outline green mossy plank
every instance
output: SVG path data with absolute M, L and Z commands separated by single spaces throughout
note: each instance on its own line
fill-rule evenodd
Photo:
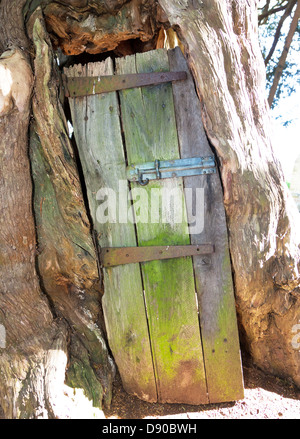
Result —
M 99 223 L 99 210 L 100 203 L 99 190 L 106 188 L 113 190 L 118 202 L 119 182 L 125 181 L 125 200 L 128 196 L 128 186 L 126 180 L 126 166 L 121 133 L 117 95 L 112 93 L 81 98 L 69 99 L 74 127 L 74 131 L 86 185 L 90 212 L 97 234 L 100 247 L 129 246 L 136 246 L 136 237 L 133 223 L 128 222 L 110 221 Z M 130 264 L 125 266 L 103 269 L 104 294 L 102 302 L 109 344 L 120 373 L 124 387 L 129 393 L 134 394 L 150 402 L 157 401 L 156 388 L 148 329 L 144 303 L 142 282 L 139 264 Z M 91 64 L 83 67 L 79 65 L 65 71 L 68 76 L 85 75 L 89 76 L 108 75 L 113 73 L 112 59 L 108 59 L 104 62 Z
M 198 233 L 191 233 L 191 244 L 213 243 L 215 247 L 215 253 L 206 257 L 197 256 L 193 258 L 200 315 L 201 330 L 209 399 L 211 403 L 238 400 L 244 397 L 243 381 L 235 305 L 230 258 L 229 254 L 227 230 L 221 182 L 218 174 L 204 176 L 184 177 L 184 184 L 186 188 L 204 188 L 204 211 L 200 211 L 200 215 L 204 215 L 203 221 L 204 229 Z M 179 48 L 169 52 L 171 71 L 184 70 L 188 72 L 188 81 L 173 82 L 173 88 L 178 136 L 180 145 L 181 157 L 209 156 L 213 154 L 206 137 L 202 123 L 200 102 L 196 93 L 192 77 L 185 60 Z
M 207 402 L 207 393 L 196 300 L 192 258 L 181 258 L 162 261 L 154 261 L 141 264 L 151 340 L 158 390 L 158 398 L 160 402 L 165 402 L 198 404 Z M 157 159 L 164 160 L 180 158 L 177 135 L 171 84 L 160 85 L 121 91 L 121 112 L 125 138 L 128 164 L 147 162 Z M 135 212 L 138 241 L 139 246 L 156 245 L 181 245 L 190 244 L 183 193 L 183 179 L 176 178 L 162 181 L 155 181 L 142 188 L 133 183 L 133 204 Z M 159 50 L 116 60 L 117 74 L 130 73 L 144 73 L 154 71 L 169 71 L 167 51 Z M 161 221 L 161 215 L 165 205 L 160 206 L 159 221 L 153 223 L 153 207 L 151 202 L 147 204 L 144 200 L 151 200 L 151 193 L 153 189 L 167 193 L 176 191 L 174 211 L 178 213 L 178 206 L 182 205 L 183 218 L 177 224 L 171 210 L 167 209 L 165 213 L 169 216 L 169 223 Z M 142 192 L 143 204 L 136 199 L 137 191 Z

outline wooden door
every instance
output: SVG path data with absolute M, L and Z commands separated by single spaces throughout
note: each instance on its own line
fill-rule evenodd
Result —
M 117 75 L 154 72 L 187 71 L 187 80 L 86 96 L 69 98 L 75 135 L 87 190 L 90 212 L 101 248 L 128 247 L 168 246 L 212 243 L 215 250 L 213 254 L 143 262 L 103 268 L 104 295 L 102 301 L 109 344 L 120 373 L 124 387 L 130 393 L 150 402 L 165 402 L 199 404 L 235 400 L 243 397 L 243 384 L 227 234 L 221 184 L 218 173 L 203 175 L 153 180 L 141 188 L 138 183 L 127 180 L 127 168 L 133 164 L 213 155 L 203 130 L 200 105 L 188 67 L 180 49 L 171 51 L 159 50 L 116 59 L 114 64 L 110 58 L 101 63 L 92 63 L 85 66 L 78 65 L 65 70 L 67 77 L 90 76 Z M 197 187 L 203 195 L 202 227 L 196 232 L 190 233 L 194 218 L 193 206 L 186 199 L 187 187 L 194 191 Z M 161 202 L 161 194 L 173 194 L 170 204 Z M 103 213 L 106 208 L 107 221 L 99 220 L 99 212 Z M 107 205 L 109 197 L 117 207 L 115 211 Z M 181 206 L 179 220 L 174 206 Z

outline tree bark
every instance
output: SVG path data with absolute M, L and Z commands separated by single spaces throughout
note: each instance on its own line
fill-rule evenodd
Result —
M 36 50 L 35 65 L 35 91 L 33 105 L 35 120 L 31 127 L 31 167 L 29 162 L 28 133 L 33 85 L 33 74 L 27 53 L 23 49 L 29 46 L 24 31 L 23 21 L 14 22 L 12 15 L 5 21 L 6 12 L 12 14 L 11 5 L 18 8 L 18 19 L 24 2 L 10 2 L 2 1 L 0 7 L 3 30 L 1 47 L 9 48 L 0 56 L 0 158 L 0 196 L 1 216 L 0 243 L 1 247 L 0 308 L 0 324 L 5 333 L 5 343 L 1 345 L 0 405 L 6 418 L 58 417 L 63 418 L 84 416 L 83 407 L 88 406 L 88 416 L 102 417 L 102 401 L 110 403 L 114 366 L 109 356 L 99 323 L 101 316 L 99 280 L 96 257 L 82 195 L 78 174 L 67 133 L 66 124 L 58 97 L 58 88 L 50 42 L 47 38 L 41 17 L 36 17 L 33 35 Z M 37 249 L 36 224 L 38 232 L 39 247 Z M 35 188 L 33 197 L 32 174 Z M 33 206 L 35 210 L 36 225 L 33 213 Z M 83 393 L 74 388 L 83 388 Z
M 23 416 L 25 406 L 29 404 L 22 396 L 22 387 L 35 391 L 35 402 L 31 397 L 32 412 L 36 412 L 38 408 L 39 393 L 36 387 L 42 371 L 45 358 L 43 351 L 50 348 L 58 326 L 53 323 L 53 316 L 46 300 L 41 291 L 35 267 L 35 253 L 36 249 L 35 228 L 32 209 L 32 187 L 28 154 L 28 129 L 30 102 L 33 80 L 31 69 L 27 58 L 19 48 L 13 48 L 3 53 L 0 59 L 0 69 L 6 73 L 7 81 L 2 83 L 2 101 L 0 117 L 0 173 L 1 183 L 0 187 L 1 225 L 0 233 L 1 259 L 0 293 L 1 301 L 1 323 L 5 329 L 6 337 L 5 349 L 2 350 L 0 360 L 2 373 L 0 379 L 0 403 L 7 417 Z M 29 381 L 29 374 L 36 369 L 36 379 Z M 10 90 L 4 90 L 11 80 Z M 44 404 L 40 408 L 41 412 L 45 408 Z
M 241 333 L 257 365 L 266 371 L 290 378 L 300 386 L 299 352 L 292 343 L 293 330 L 299 319 L 299 268 L 300 218 L 285 184 L 281 167 L 275 156 L 270 142 L 271 134 L 271 124 L 265 90 L 265 71 L 258 43 L 256 2 L 215 0 L 205 1 L 159 0 L 172 26 L 176 29 L 185 45 L 190 66 L 193 72 L 203 108 L 203 118 L 207 134 L 218 155 L 224 190 L 224 199 L 228 221 L 232 262 L 234 273 L 237 304 Z
M 31 415 L 41 416 L 47 411 L 44 393 L 41 385 L 45 373 L 44 366 L 48 358 L 47 354 L 54 343 L 59 330 L 62 338 L 67 334 L 63 324 L 53 322 L 53 316 L 47 301 L 41 290 L 35 267 L 35 254 L 36 248 L 35 227 L 32 209 L 32 186 L 28 153 L 28 127 L 30 112 L 30 102 L 33 83 L 33 77 L 28 57 L 20 47 L 11 45 L 15 40 L 17 44 L 22 40 L 23 27 L 12 35 L 6 27 L 1 37 L 1 47 L 10 48 L 1 54 L 0 63 L 1 74 L 0 97 L 0 173 L 1 183 L 0 187 L 1 223 L 0 235 L 1 259 L 0 293 L 1 301 L 1 323 L 5 329 L 5 349 L 1 349 L 0 403 L 6 417 L 26 417 L 26 410 L 30 408 Z M 8 2 L 1 2 L 0 14 L 2 18 L 8 6 Z M 21 2 L 12 2 L 16 5 L 21 6 Z M 8 20 L 8 28 L 12 25 Z
M 66 333 L 65 328 L 60 323 L 54 323 L 52 314 L 47 301 L 40 288 L 39 281 L 35 268 L 35 253 L 36 249 L 35 228 L 32 209 L 32 187 L 28 154 L 28 127 L 30 112 L 30 102 L 33 83 L 33 76 L 28 58 L 22 49 L 13 43 L 20 44 L 24 36 L 22 23 L 15 29 L 9 19 L 1 37 L 1 47 L 7 49 L 1 56 L 0 61 L 1 78 L 0 89 L 0 173 L 1 183 L 0 187 L 1 223 L 0 233 L 1 261 L 0 293 L 1 303 L 1 323 L 5 330 L 5 344 L 1 350 L 0 403 L 6 417 L 25 417 L 26 407 L 30 407 L 31 414 L 38 416 L 46 411 L 45 399 L 39 382 L 44 375 L 44 365 L 47 358 L 47 351 L 53 343 L 59 329 L 63 338 Z M 2 20 L 10 6 L 22 7 L 22 2 L 6 2 L 1 2 L 0 13 Z
M 86 211 L 79 175 L 71 143 L 68 134 L 67 123 L 60 100 L 59 77 L 57 66 L 55 62 L 50 40 L 45 28 L 42 12 L 39 7 L 31 18 L 32 27 L 32 38 L 35 49 L 34 69 L 35 73 L 35 84 L 33 100 L 33 109 L 34 121 L 32 125 L 30 154 L 34 188 L 34 206 L 39 250 L 37 258 L 39 271 L 43 286 L 54 307 L 57 314 L 64 317 L 79 340 L 82 351 L 87 351 L 86 356 L 90 360 L 76 374 L 79 385 L 83 380 L 82 375 L 88 375 L 91 379 L 85 390 L 89 395 L 93 395 L 94 405 L 101 407 L 102 399 L 110 405 L 112 379 L 114 372 L 113 363 L 109 356 L 101 327 L 102 320 L 101 299 L 102 293 L 97 262 L 97 256 L 91 233 L 92 226 Z M 78 359 L 71 357 L 69 371 L 72 375 L 72 386 L 77 385 L 73 375 Z M 69 350 L 72 357 L 72 343 Z
M 59 47 L 67 54 L 77 55 L 85 51 L 91 54 L 95 54 L 114 50 L 128 40 L 133 40 L 140 39 L 143 43 L 153 39 L 158 32 L 159 29 L 157 24 L 160 18 L 156 0 L 132 0 L 128 1 L 124 0 L 111 0 L 104 2 L 93 2 L 93 7 L 89 6 L 87 1 L 77 1 L 75 6 L 68 3 L 70 2 L 49 2 L 44 11 L 46 19 L 47 28 L 51 35 L 54 47 Z

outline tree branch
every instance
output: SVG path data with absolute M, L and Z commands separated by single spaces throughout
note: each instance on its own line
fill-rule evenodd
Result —
M 284 13 L 280 19 L 274 37 L 273 43 L 271 48 L 265 60 L 265 65 L 267 65 L 272 57 L 275 50 L 280 37 L 282 27 L 284 22 L 290 15 L 294 7 L 297 2 L 297 0 L 290 0 L 288 4 Z
M 271 108 L 273 102 L 283 70 L 284 69 L 287 57 L 293 38 L 297 28 L 298 22 L 300 15 L 300 1 L 297 2 L 297 7 L 295 11 L 285 43 L 279 62 L 276 68 L 274 76 L 274 80 L 269 94 L 268 102 Z
M 262 24 L 263 20 L 264 21 L 270 16 L 278 12 L 280 12 L 286 9 L 288 5 L 288 2 L 286 5 L 280 6 L 276 8 L 275 7 L 267 10 L 266 11 L 261 13 L 258 17 L 259 24 Z

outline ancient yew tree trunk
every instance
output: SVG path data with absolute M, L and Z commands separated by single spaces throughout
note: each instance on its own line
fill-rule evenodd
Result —
M 33 75 L 28 57 L 21 47 L 29 44 L 22 33 L 23 23 L 19 23 L 20 29 L 19 41 L 7 27 L 7 38 L 1 43 L 9 48 L 1 56 L 1 111 L 0 115 L 1 151 L 1 230 L 0 234 L 1 250 L 1 320 L 6 331 L 6 347 L 1 353 L 0 403 L 7 417 L 70 417 L 83 414 L 73 412 L 71 387 L 84 389 L 85 394 L 95 407 L 102 407 L 102 401 L 111 402 L 111 384 L 114 367 L 106 348 L 101 329 L 100 287 L 96 253 L 91 236 L 89 221 L 85 209 L 78 173 L 68 135 L 65 118 L 58 97 L 58 79 L 50 42 L 45 31 L 41 14 L 38 10 L 32 18 L 32 39 L 34 43 L 35 57 L 34 63 L 35 77 L 33 100 L 34 119 L 30 131 L 30 169 L 28 127 L 33 86 Z M 2 26 L 7 2 L 2 2 Z M 66 378 L 70 390 L 69 395 L 64 384 Z
M 102 324 L 101 299 L 102 292 L 97 263 L 97 251 L 92 240 L 92 227 L 84 200 L 84 182 L 80 181 L 80 166 L 68 136 L 60 85 L 60 74 L 54 59 L 54 49 L 62 49 L 66 55 L 95 54 L 113 51 L 119 56 L 155 48 L 162 28 L 176 30 L 183 44 L 203 108 L 202 116 L 207 134 L 218 158 L 223 185 L 238 314 L 243 345 L 249 349 L 256 363 L 266 371 L 291 379 L 299 386 L 299 349 L 292 342 L 299 319 L 299 216 L 286 187 L 281 169 L 270 144 L 270 120 L 264 87 L 264 66 L 258 45 L 256 3 L 243 0 L 170 0 L 50 1 L 0 0 L 0 197 L 1 214 L 0 243 L 0 323 L 5 330 L 7 344 L 0 346 L 0 404 L 6 417 L 67 417 L 82 416 L 81 406 L 88 407 L 89 415 L 104 402 L 110 402 L 114 367 L 106 346 Z M 71 387 L 84 389 L 74 393 Z

